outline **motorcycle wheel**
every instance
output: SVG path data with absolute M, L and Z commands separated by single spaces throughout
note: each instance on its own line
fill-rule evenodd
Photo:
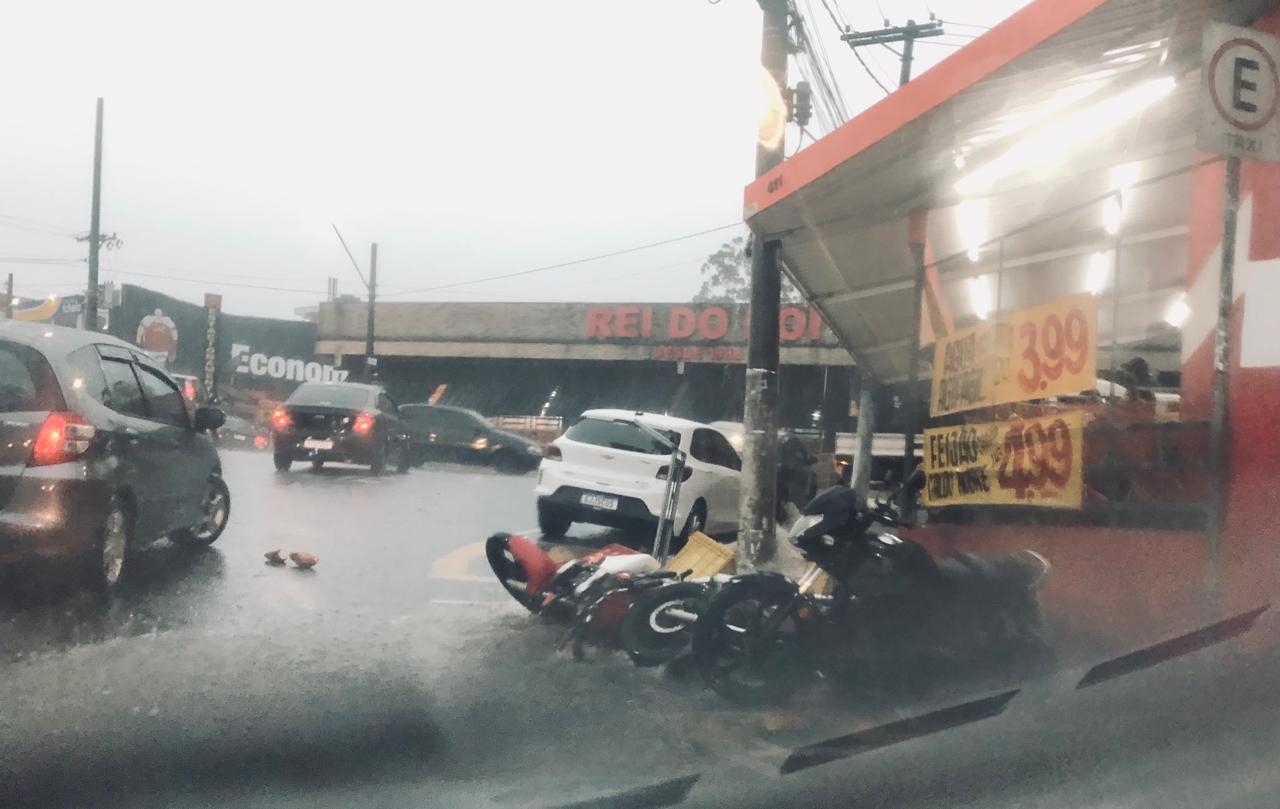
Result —
M 763 640 L 758 637 L 762 621 L 795 600 L 795 586 L 786 580 L 750 579 L 731 584 L 710 600 L 693 629 L 692 645 L 695 662 L 709 686 L 727 699 L 741 704 L 760 705 L 783 702 L 802 685 L 806 673 L 799 641 L 790 617 L 770 641 L 769 648 L 752 648 Z
M 503 587 L 510 595 L 530 612 L 536 614 L 541 611 L 541 600 L 528 593 L 526 588 L 518 586 L 516 583 L 528 581 L 527 572 L 509 548 L 507 544 L 507 537 L 503 535 L 490 536 L 486 543 L 486 557 L 494 573 Z
M 707 602 L 707 585 L 698 583 L 680 582 L 648 590 L 637 596 L 624 617 L 620 629 L 620 644 L 635 664 L 642 667 L 665 664 L 676 657 L 689 643 L 694 623 L 688 617 L 672 613 L 687 613 L 696 616 L 700 615 Z

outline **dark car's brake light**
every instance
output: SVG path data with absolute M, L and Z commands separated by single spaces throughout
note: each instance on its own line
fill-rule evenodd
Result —
M 77 414 L 73 412 L 56 411 L 49 414 L 40 428 L 33 443 L 29 466 L 38 466 L 62 463 L 76 459 L 87 452 L 96 433 L 96 429 Z
M 273 412 L 272 419 L 272 423 L 276 430 L 283 431 L 289 430 L 292 424 L 292 420 L 289 414 L 284 408 L 280 407 Z
M 658 470 L 656 476 L 657 479 L 667 479 L 670 473 L 670 467 L 667 465 L 663 465 Z M 683 482 L 688 481 L 693 472 L 692 468 L 686 466 L 682 468 L 681 481 Z
M 374 425 L 374 416 L 366 411 L 358 414 L 352 427 L 353 431 L 358 434 L 365 434 L 371 431 Z
M 549 444 L 543 447 L 543 459 L 559 461 L 562 460 L 562 453 L 559 447 L 553 444 Z

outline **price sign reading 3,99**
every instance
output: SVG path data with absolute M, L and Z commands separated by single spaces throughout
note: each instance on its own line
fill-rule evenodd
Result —
M 1097 307 L 1095 296 L 1085 294 L 1002 315 L 990 323 L 983 323 L 938 340 L 935 349 L 930 413 L 936 416 L 1000 404 L 1076 393 L 1096 387 Z

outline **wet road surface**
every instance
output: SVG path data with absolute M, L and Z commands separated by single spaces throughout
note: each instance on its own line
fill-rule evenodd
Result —
M 194 554 L 162 545 L 144 553 L 136 580 L 106 608 L 72 598 L 0 606 L 0 805 L 245 806 L 553 806 L 600 799 L 599 806 L 620 805 L 616 792 L 689 776 L 675 791 L 685 805 L 1032 806 L 1270 806 L 1254 799 L 1273 795 L 1280 714 L 1272 685 L 1280 666 L 1271 650 L 1244 657 L 1240 640 L 1078 692 L 1080 671 L 1063 672 L 1026 686 L 999 715 L 783 776 L 783 765 L 798 748 L 968 699 L 964 691 L 939 697 L 939 706 L 880 706 L 843 704 L 818 687 L 781 711 L 736 710 L 700 687 L 609 654 L 581 664 L 554 654 L 561 630 L 523 612 L 492 580 L 479 545 L 490 532 L 533 526 L 532 476 L 509 477 L 466 468 L 426 469 L 376 479 L 353 467 L 275 474 L 267 454 L 226 454 L 224 463 L 234 498 L 231 525 L 213 549 Z M 276 548 L 313 551 L 321 560 L 312 572 L 266 566 L 262 553 Z M 1275 614 L 1267 614 L 1252 637 L 1280 635 Z

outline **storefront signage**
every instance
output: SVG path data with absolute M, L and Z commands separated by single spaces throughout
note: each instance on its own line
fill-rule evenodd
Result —
M 923 459 L 926 478 L 923 503 L 930 507 L 961 505 L 1014 505 L 1077 509 L 1082 505 L 1083 483 L 1083 415 L 1075 412 L 1028 420 L 955 426 L 924 430 Z
M 586 310 L 585 335 L 589 340 L 643 340 L 720 342 L 744 342 L 747 338 L 749 323 L 743 306 L 699 305 L 654 306 L 650 305 L 591 306 Z M 820 314 L 815 310 L 794 306 L 783 306 L 779 312 L 779 337 L 783 343 L 818 342 L 823 336 L 823 325 Z
M 300 382 L 341 382 L 347 379 L 349 372 L 345 370 L 340 370 L 329 364 L 256 352 L 248 344 L 232 343 L 231 348 L 231 358 L 236 364 L 235 373 Z
M 934 355 L 930 414 L 937 416 L 1007 403 L 1078 393 L 1096 387 L 1097 303 L 1093 295 L 1085 294 L 1006 314 L 937 340 Z
M 1280 44 L 1275 37 L 1252 29 L 1214 23 L 1206 26 L 1202 46 L 1203 61 L 1196 147 L 1205 152 L 1276 162 L 1280 160 L 1280 120 L 1277 116 L 1277 108 L 1280 104 L 1280 74 L 1276 71 L 1280 58 Z

